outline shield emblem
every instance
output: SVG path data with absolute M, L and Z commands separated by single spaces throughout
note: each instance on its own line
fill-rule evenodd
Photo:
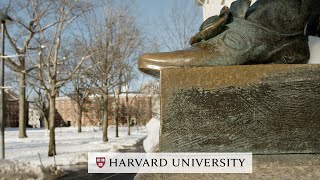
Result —
M 105 157 L 96 157 L 96 165 L 100 168 L 102 168 L 105 164 Z

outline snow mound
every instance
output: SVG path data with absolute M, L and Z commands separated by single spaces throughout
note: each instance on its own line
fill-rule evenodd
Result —
M 147 152 L 154 152 L 156 149 L 159 143 L 160 127 L 160 122 L 159 118 L 155 118 L 155 117 L 148 122 L 146 126 L 148 134 L 147 138 L 143 141 L 144 150 Z
M 82 153 L 77 155 L 72 159 L 70 164 L 73 165 L 80 165 L 87 164 L 88 160 L 88 158 L 87 153 Z
M 4 160 L 0 160 L 0 178 L 3 179 L 9 179 L 7 180 L 14 179 L 44 179 L 44 174 L 40 166 L 38 165 L 33 165 L 33 164 L 16 161 Z
M 107 151 L 109 152 L 116 153 L 120 152 L 119 149 L 123 149 L 123 146 L 119 145 L 114 145 L 111 147 L 112 148 Z
M 43 168 L 42 169 L 40 165 L 30 164 L 32 163 L 23 162 L 12 160 L 0 160 L 0 179 L 3 180 L 9 180 L 13 179 L 20 180 L 30 179 L 28 180 L 35 179 L 54 179 L 62 176 L 66 174 L 61 170 L 53 166 L 48 166 Z
M 309 64 L 320 64 L 320 51 L 319 53 L 320 45 L 320 38 L 318 37 L 313 36 L 309 36 L 308 39 L 308 43 L 310 51 L 310 59 L 308 63 Z

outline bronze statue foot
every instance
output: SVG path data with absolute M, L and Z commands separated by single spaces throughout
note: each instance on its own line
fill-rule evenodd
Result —
M 143 54 L 139 59 L 139 68 L 141 71 L 156 77 L 159 77 L 160 71 L 162 68 L 167 67 L 183 67 L 197 65 L 201 66 L 203 62 L 199 61 L 200 59 L 204 59 L 209 57 L 210 56 L 214 55 L 205 49 L 194 47 L 194 48 L 172 52 L 156 53 L 151 53 Z
M 303 36 L 303 32 L 299 32 L 290 34 L 283 34 L 261 26 L 246 20 L 237 18 L 234 18 L 233 22 L 227 25 L 228 29 L 207 41 L 202 41 L 194 45 L 189 49 L 171 52 L 143 54 L 139 59 L 139 69 L 144 72 L 153 76 L 159 77 L 161 68 L 174 67 L 194 67 L 217 66 L 239 65 L 252 64 L 283 63 L 306 63 L 309 57 L 309 53 L 307 39 Z
M 250 0 L 238 0 L 229 8 L 223 8 L 219 16 L 212 17 L 206 20 L 200 28 L 200 32 L 191 38 L 190 44 L 193 46 L 189 49 L 179 51 L 160 53 L 154 53 L 142 55 L 139 59 L 139 69 L 144 72 L 154 76 L 159 77 L 161 68 L 174 67 L 194 67 L 217 66 L 275 63 L 292 64 L 308 63 L 309 53 L 307 38 L 303 35 L 303 31 L 307 18 L 320 7 L 320 0 L 260 0 L 250 7 Z

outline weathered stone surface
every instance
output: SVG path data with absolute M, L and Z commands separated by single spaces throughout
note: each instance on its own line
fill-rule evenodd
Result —
M 162 69 L 161 74 L 161 132 L 159 148 L 161 152 L 252 152 L 256 154 L 306 153 L 320 153 L 320 147 L 320 65 L 256 65 L 251 66 L 206 67 L 202 68 L 180 68 Z
M 285 155 L 253 155 L 253 174 L 137 174 L 134 180 L 195 180 L 204 179 L 209 180 L 213 179 L 224 180 L 228 179 L 232 180 L 237 179 L 304 179 L 313 180 L 320 179 L 320 155 L 308 154 L 289 154 Z
M 204 179 L 320 179 L 320 110 L 320 65 L 259 65 L 255 66 L 244 66 L 162 69 L 161 74 L 161 131 L 159 151 L 164 152 L 253 152 L 253 174 L 138 174 L 135 179 L 140 180 L 148 179 L 157 180 L 163 179 L 174 180 L 181 179 L 185 180 Z

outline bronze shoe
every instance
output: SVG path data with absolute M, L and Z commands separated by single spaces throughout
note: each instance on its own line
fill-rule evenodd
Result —
M 309 53 L 307 39 L 303 36 L 303 32 L 299 32 L 294 34 L 282 34 L 242 19 L 235 18 L 232 24 L 226 25 L 230 28 L 208 41 L 201 41 L 189 49 L 171 52 L 143 54 L 139 59 L 139 69 L 144 72 L 153 76 L 158 77 L 162 68 L 171 67 L 195 67 L 218 66 L 240 65 L 251 64 L 284 63 L 306 63 L 309 58 Z M 239 29 L 238 27 L 244 27 Z
M 144 72 L 153 76 L 158 77 L 162 68 L 173 67 L 195 67 L 218 66 L 257 64 L 279 63 L 294 64 L 307 63 L 309 56 L 309 52 L 307 38 L 303 35 L 304 21 L 304 16 L 308 17 L 307 13 L 299 18 L 296 14 L 300 9 L 298 0 L 289 1 L 285 0 L 269 1 L 271 0 L 260 0 L 248 10 L 246 19 L 234 17 L 231 23 L 227 24 L 224 31 L 207 40 L 204 39 L 194 45 L 189 49 L 171 52 L 143 54 L 139 59 L 139 69 Z M 270 22 L 270 27 L 264 22 L 259 24 L 257 18 L 261 20 L 261 15 L 270 12 L 274 13 L 267 18 L 277 18 L 280 14 L 275 13 L 279 7 L 275 5 L 285 6 L 289 4 L 297 6 L 295 10 L 291 8 L 287 14 L 294 16 L 291 18 L 302 21 L 286 28 L 287 30 L 282 28 L 281 22 Z M 315 4 L 309 3 L 312 1 L 317 3 L 316 6 L 320 6 L 320 3 L 315 0 L 305 0 L 310 6 Z M 275 24 L 280 26 L 274 27 Z M 280 21 L 283 21 L 280 16 Z

